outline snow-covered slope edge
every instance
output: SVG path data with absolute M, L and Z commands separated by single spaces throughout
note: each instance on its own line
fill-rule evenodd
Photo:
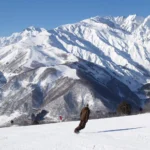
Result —
M 98 150 L 102 149 L 109 150 L 119 150 L 123 149 L 130 150 L 136 149 L 137 150 L 150 150 L 150 144 L 149 142 L 150 138 L 150 124 L 149 120 L 150 114 L 143 114 L 141 115 L 122 117 L 113 118 L 94 120 L 89 120 L 87 124 L 85 129 L 80 132 L 82 133 L 77 134 L 73 133 L 74 129 L 78 124 L 79 122 L 73 121 L 75 122 L 69 122 L 53 124 L 33 126 L 22 127 L 0 128 L 0 143 L 1 141 L 0 148 L 2 150 L 14 150 L 18 149 L 25 150 L 29 149 L 36 150 L 43 150 L 43 147 L 47 150 L 51 149 L 52 150 L 56 149 L 61 150 L 61 149 L 66 150 L 78 150 L 76 149 L 85 150 L 93 150 L 91 149 Z

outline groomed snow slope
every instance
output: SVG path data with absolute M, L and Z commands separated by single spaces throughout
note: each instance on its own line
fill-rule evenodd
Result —
M 69 122 L 53 124 L 44 125 L 30 126 L 22 127 L 0 128 L 0 150 L 58 150 L 150 150 L 150 124 L 149 117 L 150 119 L 150 114 L 143 114 L 141 115 L 132 116 L 124 117 L 111 118 L 96 120 L 90 120 L 87 124 L 86 128 L 78 134 L 73 133 L 74 128 L 78 125 L 79 122 Z

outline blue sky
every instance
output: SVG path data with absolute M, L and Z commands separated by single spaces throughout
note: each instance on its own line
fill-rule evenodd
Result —
M 100 16 L 119 16 L 124 15 L 122 16 L 127 16 L 130 14 L 136 14 L 140 16 L 145 16 L 143 17 L 150 15 L 150 0 L 0 0 L 0 36 L 7 36 L 14 32 L 19 32 L 23 30 L 25 28 L 30 26 L 43 27 L 47 29 L 51 29 L 59 26 L 64 24 L 73 23 L 77 22 L 81 20 L 99 15 Z

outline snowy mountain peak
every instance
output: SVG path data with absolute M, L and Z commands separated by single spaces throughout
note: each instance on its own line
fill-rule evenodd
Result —
M 35 31 L 42 32 L 43 30 L 43 28 L 33 27 L 35 26 L 31 26 L 23 30 L 26 31 L 33 31 L 31 32 Z
M 121 21 L 129 20 L 127 21 L 131 20 L 129 21 L 135 21 L 136 19 L 137 22 L 146 19 L 144 17 L 136 15 L 137 14 L 132 14 L 134 15 L 124 16 L 115 16 L 117 17 L 109 16 L 98 16 L 90 18 L 92 20 L 96 20 L 100 22 L 101 22 L 101 19 L 105 19 L 110 20 L 115 22 L 117 20 L 123 20 Z
M 0 79 L 1 84 L 3 87 L 0 97 L 3 101 L 0 101 L 0 114 L 11 113 L 15 110 L 21 110 L 31 112 L 33 106 L 40 106 L 43 108 L 51 108 L 57 106 L 61 108 L 69 103 L 73 108 L 77 104 L 70 102 L 70 97 L 73 102 L 76 100 L 79 105 L 78 110 L 74 109 L 74 112 L 78 112 L 81 106 L 79 102 L 86 102 L 89 98 L 95 106 L 99 105 L 102 110 L 108 111 L 114 109 L 120 101 L 120 99 L 126 99 L 137 106 L 141 104 L 140 97 L 142 99 L 147 98 L 147 94 L 138 90 L 144 85 L 148 84 L 150 81 L 150 49 L 149 51 L 150 43 L 150 31 L 149 27 L 150 17 L 143 18 L 136 15 L 131 15 L 127 17 L 101 17 L 99 16 L 84 20 L 74 24 L 68 24 L 48 31 L 42 28 L 37 28 L 32 26 L 27 28 L 22 32 L 12 34 L 10 37 L 0 38 L 0 70 L 2 73 Z M 90 87 L 87 88 L 86 83 L 77 82 L 78 80 L 82 81 L 84 79 L 92 85 L 92 89 L 94 92 L 98 89 L 100 89 L 98 96 L 101 99 L 97 99 L 93 96 L 96 94 L 90 92 Z M 69 109 L 72 113 L 72 108 L 66 107 L 65 112 L 67 114 Z M 22 100 L 21 105 L 18 106 L 18 101 Z M 107 103 L 109 98 L 113 104 Z M 13 99 L 17 103 L 14 103 L 9 99 Z M 50 115 L 55 115 L 52 110 Z M 28 102 L 26 102 L 26 96 L 28 96 Z M 8 107 L 9 103 L 12 107 Z M 110 93 L 109 97 L 106 96 Z M 62 103 L 60 105 L 60 99 Z
M 145 26 L 149 28 L 150 30 L 150 15 L 146 17 L 143 23 L 143 26 Z
M 122 27 L 122 29 L 127 31 L 128 32 L 132 32 L 136 30 L 144 21 L 145 18 L 140 16 L 137 16 L 135 13 L 134 15 L 130 15 L 126 17 L 124 16 L 119 16 L 115 17 L 109 16 L 99 16 L 93 17 L 89 19 L 84 20 L 81 22 L 83 22 L 94 25 L 99 26 L 101 25 L 102 26 L 106 25 L 107 26 L 111 28 L 121 29 Z
M 130 20 L 134 20 L 138 18 L 139 17 L 135 14 L 131 15 L 130 15 L 126 17 L 126 18 Z

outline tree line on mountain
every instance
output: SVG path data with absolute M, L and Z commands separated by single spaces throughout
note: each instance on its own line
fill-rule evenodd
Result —
M 97 116 L 97 118 L 103 118 L 108 117 L 106 118 L 112 117 L 123 116 L 137 114 L 144 113 L 148 111 L 149 108 L 149 112 L 150 110 L 150 104 L 148 110 L 147 108 L 143 107 L 145 108 L 140 107 L 135 110 L 136 109 L 133 109 L 132 105 L 126 101 L 122 101 L 121 103 L 120 101 L 120 105 L 119 103 L 116 109 L 116 111 L 112 112 L 105 113 L 104 115 L 99 113 Z
M 94 116 L 89 117 L 92 119 L 100 118 L 113 117 L 120 116 L 124 115 L 124 116 L 128 115 L 137 114 L 141 113 L 150 112 L 150 104 L 148 105 L 146 105 L 146 107 L 144 109 L 140 107 L 138 108 L 140 109 L 135 112 L 134 113 L 131 105 L 131 103 L 130 105 L 127 101 L 123 101 L 117 106 L 119 107 L 117 107 L 115 112 L 111 112 L 104 114 L 96 112 L 97 114 Z M 30 124 L 29 122 L 25 125 L 32 125 L 41 124 L 45 123 L 42 121 L 44 120 L 46 115 L 49 112 L 45 110 L 42 110 L 42 111 L 36 114 L 32 113 L 31 116 L 31 120 Z M 17 124 L 14 122 L 16 122 L 15 120 L 11 120 L 11 122 L 10 120 L 11 125 Z M 80 118 L 73 118 L 75 119 L 70 119 L 70 121 L 73 120 L 77 120 Z M 48 121 L 47 123 L 49 123 Z M 23 123 L 22 125 L 24 125 Z

